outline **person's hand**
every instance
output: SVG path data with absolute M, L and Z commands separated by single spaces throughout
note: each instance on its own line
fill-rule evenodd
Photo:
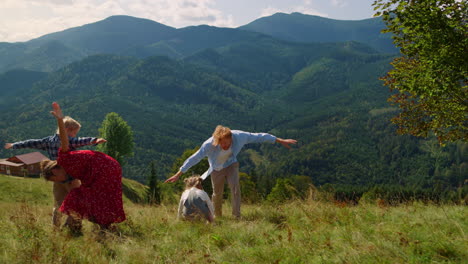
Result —
M 97 138 L 99 139 L 95 139 L 97 140 L 93 143 L 95 144 L 99 144 L 107 142 L 108 141 L 102 138 Z
M 76 188 L 80 187 L 81 185 L 81 181 L 79 179 L 75 179 L 71 181 L 70 184 L 70 190 Z
M 12 148 L 13 144 L 11 143 L 6 143 L 4 146 L 5 149 L 8 149 Z
M 167 179 L 164 183 L 172 182 L 176 182 L 178 180 L 182 173 L 180 170 L 179 172 L 175 174 L 171 177 Z
M 60 107 L 58 103 L 57 102 L 53 102 L 52 105 L 53 111 L 49 112 L 53 115 L 58 119 L 63 119 L 64 117 L 64 116 Z
M 281 144 L 285 147 L 289 149 L 292 147 L 289 145 L 296 144 L 297 142 L 297 140 L 291 139 L 285 139 L 277 138 L 277 140 L 276 141 Z

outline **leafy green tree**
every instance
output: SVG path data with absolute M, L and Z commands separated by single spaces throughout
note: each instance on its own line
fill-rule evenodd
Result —
M 387 28 L 383 32 L 393 34 L 394 42 L 403 55 L 392 62 L 393 68 L 382 79 L 392 91 L 397 90 L 388 100 L 401 108 L 400 114 L 391 121 L 399 126 L 398 132 L 402 134 L 410 134 L 416 136 L 427 137 L 432 131 L 438 138 L 439 142 L 454 141 L 458 139 L 468 141 L 468 59 L 467 54 L 468 44 L 467 1 L 451 0 L 376 0 L 374 4 L 377 16 L 382 16 Z
M 279 178 L 276 180 L 276 184 L 268 195 L 267 197 L 267 201 L 272 202 L 283 202 L 288 200 L 298 195 L 298 193 L 294 186 L 294 184 L 291 179 L 287 178 Z
M 133 132 L 130 126 L 115 112 L 112 112 L 107 114 L 105 118 L 99 131 L 101 137 L 106 139 L 108 141 L 104 144 L 100 144 L 97 149 L 107 154 L 115 159 L 122 165 L 125 157 L 133 156 L 134 141 L 133 138 Z
M 148 184 L 149 188 L 148 191 L 148 199 L 149 203 L 154 204 L 160 204 L 161 202 L 161 192 L 160 183 L 157 178 L 157 175 L 155 166 L 155 162 L 154 161 L 150 163 L 150 172 Z

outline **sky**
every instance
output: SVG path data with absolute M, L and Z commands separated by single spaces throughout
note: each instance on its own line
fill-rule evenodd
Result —
M 374 12 L 372 6 L 373 0 L 0 0 L 0 42 L 24 42 L 51 33 L 99 21 L 114 15 L 126 15 L 149 19 L 176 28 L 206 24 L 214 26 L 235 28 L 249 23 L 261 17 L 269 16 L 278 12 L 287 13 L 297 12 L 340 20 L 359 20 L 373 17 Z

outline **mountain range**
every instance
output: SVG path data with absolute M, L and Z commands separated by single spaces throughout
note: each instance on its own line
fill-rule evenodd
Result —
M 332 42 L 355 41 L 364 43 L 380 51 L 389 52 L 396 52 L 390 37 L 385 37 L 379 32 L 385 27 L 380 18 L 375 18 L 358 21 L 342 21 L 295 13 L 289 15 L 279 13 L 269 17 L 261 18 L 239 28 L 220 28 L 203 25 L 199 26 L 193 26 L 177 29 L 149 20 L 126 16 L 113 16 L 101 21 L 46 35 L 26 42 L 16 43 L 0 43 L 0 72 L 18 68 L 48 72 L 56 70 L 70 63 L 90 55 L 101 54 L 113 54 L 143 58 L 158 55 L 167 56 L 178 59 L 186 57 L 208 48 L 218 48 L 233 42 L 246 41 L 257 41 L 268 36 L 292 42 L 308 43 L 313 42 Z
M 466 174 L 468 147 L 462 143 L 452 144 L 443 149 L 432 147 L 435 141 L 397 135 L 389 120 L 399 110 L 385 102 L 390 93 L 379 80 L 391 67 L 389 63 L 398 55 L 389 38 L 380 34 L 383 24 L 380 18 L 357 21 L 340 21 L 294 13 L 289 15 L 279 14 L 260 19 L 237 29 L 197 26 L 175 29 L 153 21 L 125 16 L 116 16 L 91 24 L 51 34 L 23 43 L 0 43 L 0 136 L 2 143 L 46 136 L 54 132 L 55 123 L 49 112 L 51 101 L 59 101 L 65 112 L 84 124 L 79 135 L 95 136 L 107 112 L 117 112 L 131 126 L 135 136 L 135 154 L 124 167 L 124 176 L 144 182 L 150 161 L 157 161 L 159 177 L 165 178 L 176 170 L 175 161 L 186 150 L 197 148 L 212 132 L 216 125 L 221 124 L 237 129 L 255 132 L 269 132 L 280 137 L 298 139 L 299 144 L 290 151 L 276 145 L 265 144 L 248 146 L 239 157 L 242 171 L 255 175 L 256 184 L 270 190 L 275 179 L 297 175 L 308 176 L 315 185 L 334 184 L 349 184 L 358 185 L 389 184 L 431 186 L 438 182 L 444 188 L 454 188 Z M 10 155 L 11 151 L 1 150 L 2 156 Z

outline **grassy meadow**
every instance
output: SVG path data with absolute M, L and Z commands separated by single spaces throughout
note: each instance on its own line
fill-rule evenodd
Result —
M 74 237 L 65 230 L 55 232 L 51 225 L 52 201 L 51 184 L 41 179 L 20 178 L 0 175 L 0 263 L 468 263 L 468 211 L 465 205 L 431 205 L 416 203 L 390 207 L 377 202 L 353 206 L 316 199 L 296 200 L 279 205 L 265 203 L 242 206 L 242 220 L 230 218 L 230 207 L 227 202 L 223 208 L 225 216 L 212 225 L 201 223 L 192 223 L 176 220 L 177 204 L 154 206 L 135 204 L 129 198 L 124 199 L 127 221 L 118 225 L 116 232 L 101 234 L 91 223 L 84 221 L 83 236 Z M 126 179 L 125 185 L 132 185 L 133 190 L 138 188 L 136 183 Z

